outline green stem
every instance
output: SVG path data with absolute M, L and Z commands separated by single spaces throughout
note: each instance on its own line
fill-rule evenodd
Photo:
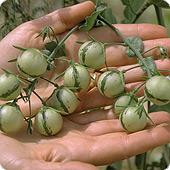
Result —
M 43 77 L 39 77 L 42 79 L 48 82 L 56 87 L 60 87 L 59 86 L 58 84 L 51 81 Z
M 99 16 L 98 19 L 105 23 L 109 27 L 121 38 L 124 43 L 128 45 L 133 52 L 134 52 L 137 57 L 141 62 L 144 67 L 146 68 L 146 72 L 147 72 L 149 78 L 152 77 L 152 74 L 145 61 L 142 55 L 139 51 L 135 50 L 135 49 L 131 43 L 123 37 L 123 36 L 120 31 L 111 24 L 101 16 Z
M 78 25 L 74 27 L 65 35 L 67 36 L 63 36 L 65 37 L 59 42 L 57 46 L 50 55 L 50 57 L 49 55 L 50 60 L 54 60 L 58 51 L 60 48 L 71 34 L 79 29 L 79 26 Z
M 34 91 L 32 91 L 39 99 L 43 105 L 46 105 L 46 102 Z
M 138 68 L 142 66 L 138 65 L 136 66 L 135 66 L 125 70 L 123 70 L 123 73 L 125 73 L 136 68 Z
M 162 9 L 159 7 L 155 5 L 154 6 L 157 18 L 158 24 L 164 26 L 165 26 L 164 17 L 163 19 Z
M 147 1 L 145 1 L 145 2 L 141 7 L 135 14 L 133 19 L 132 19 L 131 23 L 135 23 L 137 20 L 143 13 L 151 4 Z
M 134 168 L 132 168 L 130 159 L 127 159 L 128 169 L 128 170 L 132 170 Z

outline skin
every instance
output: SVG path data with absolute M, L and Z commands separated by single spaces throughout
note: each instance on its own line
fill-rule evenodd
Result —
M 23 170 L 37 169 L 46 170 L 97 170 L 95 166 L 108 164 L 120 160 L 128 158 L 134 155 L 142 153 L 158 146 L 170 142 L 170 115 L 165 112 L 150 113 L 151 118 L 155 123 L 154 127 L 150 125 L 144 130 L 131 134 L 127 134 L 122 128 L 118 119 L 115 118 L 111 111 L 96 111 L 88 114 L 80 115 L 76 113 L 70 116 L 64 117 L 64 126 L 61 132 L 56 137 L 45 137 L 41 136 L 35 132 L 31 135 L 26 134 L 25 129 L 16 135 L 8 136 L 2 133 L 0 135 L 0 163 L 5 168 L 10 170 L 14 169 Z M 88 1 L 78 5 L 56 11 L 41 18 L 28 22 L 21 25 L 7 35 L 0 43 L 0 56 L 1 60 L 0 65 L 1 68 L 7 68 L 16 73 L 16 68 L 14 63 L 8 63 L 7 61 L 19 55 L 19 51 L 12 47 L 13 44 L 25 47 L 30 47 L 43 48 L 43 42 L 41 38 L 34 39 L 45 25 L 50 25 L 55 31 L 56 35 L 62 37 L 68 29 L 80 22 L 94 10 L 94 4 Z M 144 40 L 145 50 L 154 46 L 161 45 L 167 47 L 170 53 L 170 40 L 167 36 L 166 29 L 160 26 L 145 24 L 122 25 L 114 25 L 122 32 L 124 36 L 130 36 L 135 35 L 139 36 Z M 128 58 L 125 54 L 125 48 L 118 46 L 109 46 L 106 51 L 106 58 L 108 66 L 113 66 L 123 70 L 133 66 L 137 61 L 133 58 Z M 114 101 L 104 97 L 94 88 L 87 93 L 80 95 L 81 102 L 77 112 L 86 109 L 110 104 Z M 66 42 L 67 55 L 71 58 L 77 59 L 77 52 L 79 45 L 73 42 L 79 40 L 83 41 L 87 39 L 87 35 L 81 32 L 77 32 L 70 37 Z M 126 86 L 127 92 L 141 83 L 144 75 L 141 69 L 137 68 L 129 71 L 125 74 Z M 91 30 L 90 34 L 97 39 L 106 42 L 120 41 L 118 37 L 106 27 Z M 159 69 L 170 69 L 170 60 L 158 60 L 159 50 L 154 50 L 146 55 L 152 54 Z M 38 86 L 36 90 L 40 95 L 45 97 L 54 89 L 48 84 L 42 81 Z M 33 112 L 36 112 L 41 105 L 40 101 L 33 95 L 31 99 Z M 21 110 L 28 115 L 28 106 L 21 102 L 20 103 Z M 57 70 L 48 73 L 46 76 L 52 78 Z M 105 36 L 101 36 L 103 31 L 105 32 Z M 64 66 L 58 69 L 61 71 Z M 142 94 L 141 90 L 138 95 Z

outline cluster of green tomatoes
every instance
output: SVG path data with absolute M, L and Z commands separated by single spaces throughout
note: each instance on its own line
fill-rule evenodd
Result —
M 82 92 L 88 92 L 91 81 L 91 73 L 89 70 L 93 69 L 99 73 L 99 72 L 106 62 L 104 45 L 100 42 L 90 40 L 83 43 L 80 47 L 78 52 L 79 62 L 71 62 L 68 68 L 64 71 L 63 78 L 63 85 L 57 86 L 44 103 L 45 103 L 36 114 L 34 122 L 35 128 L 40 134 L 48 136 L 55 135 L 62 129 L 63 123 L 63 119 L 62 117 L 75 112 L 80 102 L 77 96 L 77 93 Z M 142 130 L 146 127 L 148 119 L 148 113 L 144 106 L 146 100 L 158 105 L 163 105 L 170 102 L 170 80 L 164 76 L 160 75 L 154 76 L 144 82 L 144 97 L 139 99 L 135 96 L 135 90 L 126 94 L 123 74 L 120 70 L 106 68 L 103 72 L 101 70 L 96 82 L 96 86 L 101 94 L 106 97 L 113 99 L 113 103 L 112 107 L 113 111 L 119 118 L 123 128 L 128 132 L 134 132 Z M 17 104 L 17 101 L 25 98 L 25 101 L 28 102 L 27 97 L 29 96 L 24 96 L 23 87 L 21 77 L 28 81 L 30 86 L 32 80 L 38 79 L 41 76 L 47 71 L 48 63 L 47 59 L 44 54 L 40 50 L 33 48 L 28 48 L 17 59 L 16 66 L 20 74 L 16 75 L 6 71 L 4 74 L 0 75 L 0 99 L 8 102 L 0 106 L 0 129 L 5 133 L 15 133 L 20 131 L 23 127 L 24 122 L 26 119 Z

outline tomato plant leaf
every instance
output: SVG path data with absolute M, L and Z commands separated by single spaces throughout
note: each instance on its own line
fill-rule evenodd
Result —
M 167 1 L 163 0 L 151 0 L 150 2 L 155 5 L 162 8 L 170 8 L 170 5 Z
M 87 31 L 91 30 L 95 24 L 98 16 L 99 15 L 107 8 L 105 5 L 102 5 L 98 6 L 94 12 L 89 16 L 85 19 L 85 23 L 84 24 L 80 26 L 80 30 Z
M 157 67 L 154 60 L 152 56 L 145 58 L 144 59 L 144 60 L 147 66 L 147 69 L 146 68 L 139 60 L 139 63 L 141 67 L 144 72 L 148 72 L 147 71 L 148 68 L 150 71 L 152 76 L 159 75 L 160 75 L 160 74 L 157 69 Z
M 144 45 L 142 39 L 139 37 L 128 37 L 124 40 L 127 41 L 132 45 L 135 50 L 140 52 L 141 54 L 144 50 Z M 131 50 L 129 46 L 126 48 L 126 54 L 130 57 L 135 57 L 136 56 L 134 52 Z
M 167 103 L 169 104 L 159 106 L 154 104 L 155 105 L 150 106 L 149 111 L 150 114 L 152 112 L 165 111 L 170 113 L 170 103 Z
M 146 153 L 141 154 L 137 155 L 135 157 L 135 163 L 136 167 L 140 170 L 143 169 L 144 162 L 146 158 Z
M 45 44 L 45 49 L 49 51 L 51 53 L 52 53 L 54 49 L 58 46 L 58 42 L 54 41 L 52 41 Z M 57 58 L 61 57 L 66 56 L 65 47 L 64 43 L 59 49 L 56 55 L 56 59 Z

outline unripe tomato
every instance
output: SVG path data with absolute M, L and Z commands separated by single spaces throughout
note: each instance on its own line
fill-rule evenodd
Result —
M 66 115 L 64 114 L 69 114 L 75 111 L 78 106 L 79 102 L 77 97 L 72 91 L 65 87 L 59 88 L 55 89 L 51 96 L 50 97 L 47 102 L 48 106 L 55 108 L 55 109 L 60 111 L 64 111 L 64 112 L 60 114 Z
M 155 76 L 151 78 L 146 82 L 145 89 L 145 95 L 147 96 L 148 100 L 149 100 L 153 103 L 157 105 L 163 105 L 169 103 L 170 99 L 170 80 L 167 78 L 163 76 Z
M 24 123 L 24 119 L 23 115 L 20 110 L 18 106 L 7 104 L 0 106 L 0 130 L 6 133 L 16 133 L 20 131 L 23 127 Z
M 124 90 L 124 82 L 123 82 L 121 77 L 119 73 L 112 71 L 107 71 L 103 73 L 102 73 L 99 78 L 97 84 L 99 90 L 101 94 L 102 94 L 107 97 L 112 98 L 116 96 L 117 95 L 121 94 Z
M 12 100 L 13 100 L 18 97 L 21 92 L 21 87 L 19 79 L 14 75 L 9 73 L 5 73 L 1 75 L 0 76 L 0 99 L 3 100 L 7 101 Z
M 105 52 L 104 47 L 101 42 L 88 41 L 81 45 L 81 46 L 78 52 L 79 59 L 79 63 L 86 66 L 94 69 L 98 69 L 102 67 L 103 65 L 104 67 L 105 61 Z
M 87 69 L 83 66 L 79 64 L 75 64 L 71 65 L 65 72 L 64 77 L 64 86 L 69 87 L 74 87 L 78 88 L 77 91 L 87 91 L 90 83 L 91 77 L 90 79 L 90 75 Z
M 39 133 L 46 136 L 51 136 L 57 134 L 62 128 L 63 124 L 63 120 L 61 115 L 54 108 L 48 107 L 42 107 L 38 113 L 37 114 L 35 118 L 35 126 Z
M 138 101 L 137 100 L 134 96 L 126 95 L 122 95 L 124 96 L 120 96 L 116 101 L 114 105 L 113 113 L 114 112 L 117 116 L 121 115 L 119 114 L 124 111 L 127 107 L 132 106 L 136 106 Z
M 46 58 L 44 56 L 38 49 L 30 48 L 23 52 L 23 54 L 17 58 L 17 66 L 19 70 L 23 75 L 33 77 L 37 77 L 45 73 L 47 69 L 48 64 Z
M 134 132 L 139 131 L 144 129 L 147 123 L 147 117 L 144 109 L 143 107 L 141 111 L 141 108 L 137 107 L 136 107 L 131 106 L 127 108 L 120 114 L 119 118 L 121 122 L 122 126 L 126 131 L 130 132 Z

